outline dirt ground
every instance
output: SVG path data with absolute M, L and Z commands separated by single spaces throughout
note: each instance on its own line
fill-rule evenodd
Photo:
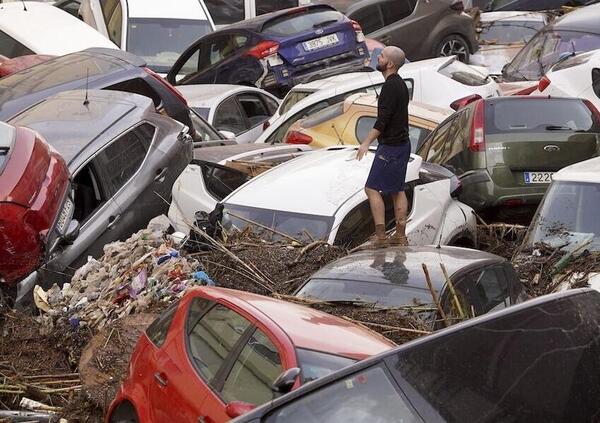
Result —
M 47 324 L 42 324 L 31 315 L 9 311 L 0 307 L 0 411 L 18 409 L 21 398 L 25 397 L 59 408 L 56 414 L 73 422 L 101 422 L 105 411 L 126 374 L 129 358 L 139 335 L 164 307 L 167 303 L 152 304 L 148 313 L 132 315 L 117 321 L 99 331 L 93 330 L 86 326 L 72 327 L 65 321 L 50 328 Z M 286 299 L 310 275 L 328 263 L 346 254 L 346 250 L 320 242 L 299 246 L 264 242 L 251 234 L 244 234 L 228 240 L 226 248 L 188 253 L 203 264 L 206 271 L 218 286 L 245 290 Z M 563 254 L 543 246 L 536 246 L 537 252 L 519 250 L 526 228 L 512 225 L 481 225 L 479 229 L 481 248 L 512 260 L 529 294 L 535 296 L 550 292 L 557 287 L 551 276 L 562 258 L 561 271 L 600 271 L 600 256 L 586 254 L 565 263 Z M 364 306 L 318 303 L 310 303 L 312 307 L 334 314 L 363 325 L 400 344 L 428 333 L 429 327 L 416 312 L 395 310 L 380 310 Z

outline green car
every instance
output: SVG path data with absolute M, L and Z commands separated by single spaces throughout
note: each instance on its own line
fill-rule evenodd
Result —
M 428 137 L 416 152 L 426 161 L 443 165 L 456 174 L 462 182 L 462 192 L 459 199 L 481 213 L 490 214 L 498 218 L 531 216 L 540 202 L 552 178 L 553 173 L 566 166 L 597 156 L 600 148 L 600 113 L 589 101 L 575 98 L 560 98 L 514 96 L 482 99 L 471 102 L 444 121 Z

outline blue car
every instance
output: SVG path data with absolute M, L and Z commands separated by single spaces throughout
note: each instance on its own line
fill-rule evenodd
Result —
M 340 73 L 362 70 L 368 53 L 361 26 L 330 6 L 324 5 L 310 5 L 273 12 L 240 22 L 200 38 L 180 56 L 166 77 L 174 85 L 211 83 L 253 85 L 267 90 L 277 95 L 283 95 L 296 84 Z

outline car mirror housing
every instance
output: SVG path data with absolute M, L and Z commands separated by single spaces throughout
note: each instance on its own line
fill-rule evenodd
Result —
M 73 219 L 69 224 L 67 230 L 61 239 L 62 239 L 63 243 L 68 244 L 72 244 L 75 239 L 79 236 L 80 228 L 80 224 L 77 220 Z
M 254 409 L 256 405 L 240 401 L 231 401 L 226 406 L 225 411 L 228 417 L 232 418 L 232 419 L 247 413 Z
M 301 372 L 300 368 L 296 367 L 287 370 L 280 374 L 280 376 L 273 382 L 272 386 L 272 390 L 277 393 L 284 394 L 290 392 L 296 381 Z

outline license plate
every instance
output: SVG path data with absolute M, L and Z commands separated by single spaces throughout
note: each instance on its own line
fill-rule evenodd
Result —
M 66 224 L 72 215 L 74 205 L 72 201 L 68 197 L 58 218 L 56 227 L 58 231 L 62 234 L 64 234 Z
M 552 176 L 554 172 L 524 172 L 524 177 L 525 183 L 530 184 L 549 184 L 552 180 Z
M 305 50 L 307 51 L 311 51 L 337 44 L 339 41 L 337 34 L 331 34 L 329 35 L 323 36 L 319 38 L 313 39 L 302 43 Z

